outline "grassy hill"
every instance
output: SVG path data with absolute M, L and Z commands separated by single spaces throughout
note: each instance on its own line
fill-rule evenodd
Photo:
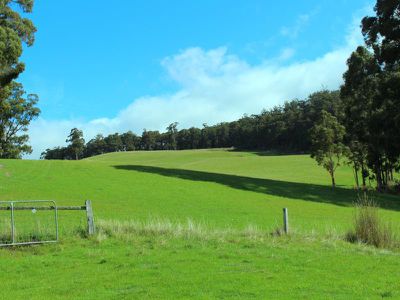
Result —
M 328 174 L 306 155 L 272 156 L 262 152 L 240 152 L 225 150 L 129 152 L 107 154 L 80 161 L 38 161 L 0 160 L 0 199 L 53 199 L 60 205 L 82 205 L 85 199 L 92 199 L 101 234 L 89 241 L 71 232 L 78 226 L 84 224 L 84 215 L 77 212 L 60 212 L 61 244 L 0 251 L 0 268 L 5 271 L 0 276 L 5 294 L 17 298 L 66 298 L 70 296 L 76 298 L 170 298 L 185 297 L 208 298 L 289 297 L 336 298 L 400 297 L 399 257 L 397 252 L 378 250 L 360 245 L 352 245 L 342 241 L 343 234 L 350 228 L 354 211 L 351 205 L 356 196 L 351 168 L 343 167 L 337 171 L 337 189 L 332 191 Z M 400 200 L 398 196 L 376 195 L 376 200 L 383 208 L 381 213 L 397 229 L 400 224 Z M 289 208 L 291 237 L 272 237 L 268 234 L 282 225 L 282 207 Z

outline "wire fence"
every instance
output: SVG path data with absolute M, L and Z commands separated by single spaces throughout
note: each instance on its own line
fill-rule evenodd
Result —
M 19 245 L 58 242 L 58 212 L 56 204 L 54 201 L 42 200 L 34 200 L 29 201 L 0 201 L 0 246 Z

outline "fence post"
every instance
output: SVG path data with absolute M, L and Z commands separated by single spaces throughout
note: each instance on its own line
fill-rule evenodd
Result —
M 90 200 L 86 200 L 85 202 L 87 218 L 88 226 L 88 234 L 91 235 L 95 234 L 95 229 L 93 213 L 92 205 Z
M 289 232 L 289 225 L 288 214 L 288 210 L 287 208 L 283 208 L 283 214 L 284 230 L 285 234 L 288 234 Z
M 15 241 L 15 230 L 14 213 L 14 203 L 12 202 L 10 203 L 11 213 L 11 236 L 12 242 L 14 245 Z

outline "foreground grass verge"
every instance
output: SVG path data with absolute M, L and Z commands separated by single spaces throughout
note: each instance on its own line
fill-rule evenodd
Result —
M 178 223 L 163 221 L 131 222 L 99 221 L 99 234 L 91 239 L 82 239 L 77 236 L 71 237 L 56 245 L 4 249 L 0 250 L 0 279 L 2 283 L 2 298 L 7 299 L 85 299 L 202 298 L 267 298 L 358 299 L 390 297 L 400 298 L 400 256 L 398 252 L 380 250 L 370 247 L 349 244 L 334 236 L 322 238 L 318 235 L 301 236 L 296 234 L 289 236 L 276 236 L 251 225 L 244 230 L 230 229 L 208 229 L 192 222 Z

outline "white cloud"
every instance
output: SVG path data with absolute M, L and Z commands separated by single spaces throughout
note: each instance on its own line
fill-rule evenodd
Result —
M 245 61 L 234 55 L 229 53 L 226 47 L 208 50 L 197 48 L 189 48 L 175 55 L 166 58 L 161 62 L 171 79 L 178 83 L 180 88 L 176 93 L 164 95 L 142 97 L 134 100 L 129 106 L 123 109 L 113 118 L 101 118 L 89 121 L 75 120 L 51 121 L 40 119 L 32 123 L 29 133 L 34 151 L 30 158 L 38 158 L 43 149 L 64 144 L 66 136 L 71 128 L 77 127 L 83 130 L 87 140 L 99 133 L 108 134 L 114 132 L 122 132 L 130 130 L 140 134 L 143 128 L 154 130 L 164 130 L 169 123 L 177 121 L 180 128 L 195 126 L 200 126 L 204 123 L 213 124 L 218 122 L 234 120 L 245 114 L 259 113 L 263 108 L 268 108 L 294 98 L 302 98 L 322 88 L 335 89 L 339 87 L 342 81 L 342 75 L 346 67 L 346 60 L 350 54 L 362 41 L 358 20 L 353 25 L 342 46 L 312 60 L 290 64 L 280 65 L 283 59 L 290 58 L 294 52 L 290 49 L 284 50 L 275 62 L 268 61 L 258 65 L 250 65 Z

